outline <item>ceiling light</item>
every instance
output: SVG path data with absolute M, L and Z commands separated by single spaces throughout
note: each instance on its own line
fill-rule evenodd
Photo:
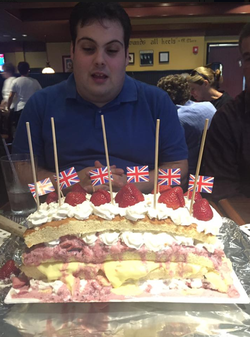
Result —
M 23 37 L 27 37 L 27 34 L 22 34 Z
M 50 63 L 48 57 L 47 45 L 46 40 L 46 35 L 43 37 L 45 37 L 45 41 L 46 53 L 47 62 L 46 60 L 46 66 L 42 71 L 43 74 L 51 74 L 55 73 L 54 69 L 50 66 Z
M 15 36 L 14 38 L 13 36 L 12 40 L 16 40 Z
M 43 74 L 50 74 L 55 73 L 54 69 L 51 67 L 49 62 L 47 60 L 46 65 L 46 66 L 42 71 Z

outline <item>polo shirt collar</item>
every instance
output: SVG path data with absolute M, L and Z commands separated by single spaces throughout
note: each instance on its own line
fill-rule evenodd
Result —
M 68 78 L 66 82 L 66 98 L 71 98 L 76 99 L 77 97 L 76 85 L 74 77 L 74 76 L 73 72 Z
M 127 75 L 125 75 L 125 79 L 123 87 L 121 91 L 117 97 L 112 101 L 106 104 L 106 106 L 110 105 L 108 106 L 119 104 L 125 102 L 129 102 L 136 101 L 137 99 L 137 94 L 136 85 L 133 79 Z M 74 75 L 72 72 L 68 78 L 66 84 L 66 98 L 71 98 L 76 99 L 78 95 L 76 88 L 76 84 L 75 82 Z

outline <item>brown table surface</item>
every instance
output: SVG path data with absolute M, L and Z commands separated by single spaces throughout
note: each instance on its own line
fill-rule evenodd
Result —
M 250 223 L 250 198 L 242 197 L 232 197 L 234 198 L 229 198 L 220 200 L 218 204 L 218 205 L 222 210 L 225 214 L 225 216 L 231 219 L 236 222 L 239 226 Z

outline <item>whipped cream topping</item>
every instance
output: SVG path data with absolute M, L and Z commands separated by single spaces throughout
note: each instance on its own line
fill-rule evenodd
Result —
M 105 232 L 100 234 L 99 236 L 102 242 L 107 245 L 111 245 L 111 246 L 117 243 L 118 242 L 120 233 L 115 231 L 113 232 Z
M 98 238 L 106 245 L 111 246 L 116 245 L 120 239 L 126 246 L 138 250 L 144 245 L 150 251 L 159 252 L 163 250 L 167 250 L 173 244 L 185 246 L 195 247 L 199 249 L 206 248 L 210 253 L 214 253 L 215 249 L 223 250 L 223 244 L 218 238 L 214 244 L 210 244 L 198 242 L 194 241 L 192 238 L 181 236 L 173 235 L 162 232 L 163 233 L 145 232 L 136 232 L 126 231 L 122 232 L 112 231 L 105 231 L 107 232 L 89 234 L 87 235 L 79 235 L 84 241 L 88 245 L 92 246 Z
M 140 219 L 143 219 L 146 215 L 151 219 L 156 218 L 160 220 L 170 217 L 176 225 L 188 226 L 193 223 L 197 224 L 197 231 L 215 235 L 219 235 L 219 230 L 222 224 L 222 218 L 211 206 L 213 213 L 213 218 L 208 221 L 202 221 L 195 218 L 189 213 L 190 204 L 190 200 L 185 197 L 185 207 L 181 207 L 175 210 L 168 208 L 165 204 L 157 202 L 155 209 L 154 206 L 154 195 L 150 194 L 144 195 L 145 200 L 135 205 L 124 208 L 119 207 L 118 203 L 111 204 L 111 203 L 98 206 L 93 205 L 90 200 L 91 195 L 87 193 L 86 198 L 87 200 L 80 204 L 74 207 L 62 201 L 62 205 L 60 206 L 54 202 L 49 204 L 45 203 L 41 204 L 38 210 L 32 214 L 27 219 L 28 223 L 28 227 L 35 227 L 54 220 L 59 220 L 68 217 L 73 217 L 79 220 L 86 220 L 92 213 L 106 220 L 112 220 L 117 215 L 119 215 L 135 222 Z M 160 194 L 157 194 L 157 201 Z

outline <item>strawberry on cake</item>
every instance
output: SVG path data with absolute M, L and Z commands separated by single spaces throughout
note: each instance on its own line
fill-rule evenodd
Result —
M 125 300 L 158 298 L 162 300 L 168 296 L 203 296 L 209 293 L 226 297 L 239 296 L 233 285 L 231 261 L 225 256 L 221 242 L 215 237 L 222 223 L 221 217 L 200 194 L 196 192 L 193 215 L 189 214 L 190 201 L 179 186 L 161 191 L 157 196 L 157 208 L 153 207 L 153 194 L 143 195 L 134 184 L 126 184 L 114 197 L 114 203 L 111 204 L 110 192 L 99 190 L 91 196 L 79 189 L 68 193 L 61 207 L 51 196 L 48 197 L 48 202 L 41 205 L 39 210 L 28 217 L 29 228 L 24 235 L 26 247 L 22 255 L 21 275 L 13 278 L 13 286 L 8 297 L 15 301 L 29 301 L 54 302 L 75 301 L 79 302 Z

